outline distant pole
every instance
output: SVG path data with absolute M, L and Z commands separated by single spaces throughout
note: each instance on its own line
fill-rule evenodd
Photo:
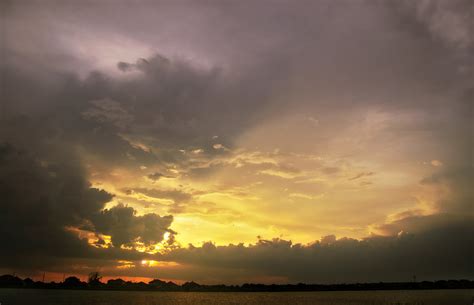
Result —
M 43 274 L 42 281 L 44 284 L 45 280 L 45 272 Z
M 62 282 L 66 281 L 65 280 L 65 274 L 63 272 L 63 278 Z
M 413 282 L 416 283 L 416 275 L 414 275 L 413 278 Z

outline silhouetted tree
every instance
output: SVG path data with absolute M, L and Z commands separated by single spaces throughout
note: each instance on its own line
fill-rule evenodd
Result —
M 153 280 L 148 283 L 150 286 L 159 287 L 166 285 L 166 282 L 159 279 L 155 279 Z
M 23 286 L 23 282 L 20 278 L 13 275 L 3 275 L 1 276 L 0 277 L 0 285 L 3 287 L 19 287 Z
M 111 279 L 107 281 L 107 286 L 114 288 L 123 287 L 126 283 L 125 281 L 119 278 L 120 279 Z
M 103 278 L 102 277 L 99 273 L 100 272 L 94 272 L 90 273 L 88 278 L 88 282 L 90 286 L 98 286 L 102 283 L 99 281 Z
M 34 281 L 30 278 L 27 278 L 23 280 L 24 285 L 27 285 L 25 286 L 30 287 L 34 285 Z
M 81 287 L 82 285 L 82 283 L 79 278 L 75 277 L 76 276 L 72 276 L 67 278 L 66 278 L 63 284 L 65 287 L 72 288 Z
M 197 283 L 193 281 L 189 282 L 187 282 L 182 285 L 181 287 L 186 291 L 195 291 L 199 289 L 200 287 L 201 286 Z

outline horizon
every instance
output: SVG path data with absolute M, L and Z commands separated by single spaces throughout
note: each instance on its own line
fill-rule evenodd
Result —
M 157 281 L 168 284 L 170 283 L 181 287 L 186 284 L 196 284 L 200 286 L 214 286 L 241 287 L 247 285 L 279 286 L 297 286 L 301 285 L 314 286 L 322 286 L 326 287 L 335 286 L 369 285 L 402 284 L 411 284 L 415 285 L 431 283 L 432 284 L 438 284 L 467 282 L 474 285 L 474 280 L 462 279 L 441 279 L 428 281 L 426 280 L 417 280 L 415 276 L 411 281 L 387 282 L 348 282 L 328 283 L 324 284 L 320 283 L 305 283 L 299 282 L 289 283 L 265 283 L 248 282 L 237 284 L 211 283 L 204 284 L 196 282 L 192 280 L 176 282 L 171 280 L 155 278 L 147 279 L 143 278 L 140 280 L 134 277 L 127 279 L 127 277 L 105 277 L 98 273 L 99 277 L 97 281 L 97 285 L 108 285 L 114 281 L 121 280 L 125 283 L 138 284 L 145 284 L 149 285 L 153 282 Z M 44 284 L 65 284 L 67 280 L 74 279 L 78 279 L 83 284 L 93 285 L 91 283 L 90 274 L 85 278 L 82 276 L 73 275 L 65 276 L 64 274 L 62 279 L 58 281 L 46 281 L 46 275 L 44 282 L 42 279 L 36 281 L 28 276 L 23 278 L 14 274 L 2 274 L 0 278 L 8 277 L 17 278 L 24 282 L 27 280 L 31 280 L 35 283 Z M 3 282 L 0 285 L 1 287 L 8 287 L 8 283 L 6 286 Z M 444 288 L 435 288 L 439 290 Z M 432 287 L 426 289 L 433 289 Z
M 472 14 L 474 4 L 469 0 L 385 1 L 305 0 L 295 3 L 283 0 L 241 1 L 151 1 L 145 0 L 95 1 L 2 1 L 0 129 L 0 272 L 41 279 L 44 273 L 55 279 L 70 275 L 85 277 L 96 270 L 106 278 L 149 279 L 163 278 L 178 283 L 294 283 L 409 282 L 414 276 L 429 281 L 446 278 L 474 279 L 473 249 L 474 235 L 473 104 L 474 98 Z

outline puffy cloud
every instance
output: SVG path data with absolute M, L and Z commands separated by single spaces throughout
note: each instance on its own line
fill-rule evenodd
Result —
M 255 244 L 246 246 L 242 244 L 223 246 L 217 246 L 211 243 L 205 243 L 199 247 L 192 246 L 178 249 L 164 255 L 160 255 L 159 259 L 173 261 L 188 267 L 187 271 L 193 275 L 193 279 L 208 282 L 240 283 L 247 280 L 268 278 L 267 282 L 272 282 L 272 279 L 278 278 L 280 282 L 302 282 L 327 283 L 382 281 L 409 281 L 415 274 L 419 280 L 433 280 L 441 278 L 469 278 L 473 276 L 471 262 L 473 234 L 472 217 L 454 221 L 429 221 L 429 225 L 423 230 L 418 230 L 414 233 L 402 233 L 394 236 L 382 237 L 375 236 L 360 240 L 345 238 L 336 239 L 334 235 L 324 237 L 320 240 L 308 245 L 296 244 L 283 239 L 260 240 Z M 205 272 L 193 271 L 194 268 L 201 270 L 212 269 L 213 273 L 207 277 Z M 164 269 L 163 276 L 168 276 L 173 273 Z
M 111 236 L 111 241 L 115 247 L 119 247 L 123 245 L 133 247 L 134 242 L 142 242 L 146 247 L 163 241 L 163 237 L 166 232 L 172 232 L 169 228 L 173 220 L 173 216 L 167 216 L 161 217 L 155 213 L 151 213 L 140 216 L 136 216 L 136 211 L 132 208 L 120 204 L 109 209 L 105 209 L 91 217 L 91 221 L 94 227 L 95 232 Z
M 410 233 L 401 231 L 394 236 L 374 236 L 359 240 L 348 238 L 337 238 L 333 235 L 323 237 L 318 241 L 308 244 L 300 244 L 279 238 L 270 240 L 259 239 L 257 243 L 246 245 L 242 244 L 216 245 L 210 241 L 198 246 L 179 247 L 165 253 L 148 255 L 126 252 L 102 254 L 102 257 L 115 258 L 106 260 L 88 259 L 78 261 L 84 266 L 82 270 L 71 268 L 70 264 L 79 260 L 62 260 L 65 265 L 55 270 L 80 273 L 100 267 L 108 276 L 132 276 L 173 279 L 192 279 L 201 283 L 218 283 L 241 284 L 246 282 L 285 283 L 291 282 L 326 283 L 383 281 L 410 281 L 415 274 L 419 280 L 436 280 L 442 278 L 469 278 L 473 276 L 471 264 L 473 233 L 472 218 L 446 220 L 440 216 L 437 221 L 429 220 L 424 227 Z M 127 259 L 129 268 L 115 268 L 125 263 L 122 261 Z M 154 262 L 153 265 L 141 263 L 143 259 Z M 418 226 L 420 222 L 414 219 L 413 224 Z M 121 257 L 121 262 L 116 261 L 116 257 Z

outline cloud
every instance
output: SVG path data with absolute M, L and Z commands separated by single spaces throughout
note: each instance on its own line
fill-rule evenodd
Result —
M 147 174 L 147 178 L 149 178 L 151 180 L 156 181 L 163 177 L 165 177 L 162 173 L 156 172 L 148 175 Z
M 375 174 L 374 172 L 361 172 L 350 178 L 347 180 L 355 180 L 360 178 L 365 177 L 371 176 Z
M 213 148 L 217 150 L 220 149 L 225 149 L 225 147 L 221 144 L 215 144 L 214 143 Z
M 50 256 L 49 260 L 55 257 L 68 256 L 80 256 L 87 252 L 87 244 L 78 240 L 75 236 L 65 230 L 65 226 L 79 226 L 92 215 L 104 207 L 105 203 L 112 199 L 112 195 L 102 190 L 94 188 L 84 179 L 82 169 L 73 160 L 60 160 L 52 161 L 43 159 L 34 152 L 25 151 L 8 144 L 0 144 L 0 185 L 2 196 L 2 208 L 4 212 L 0 217 L 1 232 L 0 237 L 4 249 L 1 254 L 3 265 L 20 266 L 24 264 L 29 264 L 30 257 L 46 257 Z
M 468 215 L 474 215 L 474 212 L 471 208 L 474 201 L 474 192 L 470 186 L 474 178 L 474 172 L 472 166 L 467 165 L 447 166 L 443 166 L 440 170 L 429 176 L 424 178 L 420 181 L 421 185 L 439 190 L 441 190 L 440 194 L 437 196 L 436 207 L 439 211 Z
M 105 191 L 92 187 L 85 177 L 85 173 L 79 162 L 72 153 L 50 147 L 47 155 L 41 155 L 40 150 L 27 151 L 4 142 L 0 147 L 0 191 L 2 195 L 2 208 L 3 212 L 0 216 L 0 240 L 3 250 L 0 255 L 2 268 L 28 269 L 31 265 L 42 268 L 59 264 L 65 259 L 112 258 L 134 256 L 133 250 L 128 253 L 119 250 L 121 245 L 135 247 L 135 242 L 142 242 L 145 246 L 163 241 L 164 232 L 174 232 L 169 228 L 173 220 L 172 216 L 161 217 L 154 213 L 137 215 L 133 208 L 120 205 L 104 210 L 105 204 L 112 200 L 113 195 Z M 110 235 L 114 245 L 118 248 L 118 252 L 111 249 L 100 252 L 91 246 L 86 239 L 81 238 L 70 228 L 87 228 L 95 236 L 102 234 Z
M 450 47 L 456 49 L 466 50 L 473 47 L 473 41 L 471 33 L 472 28 L 471 19 L 471 13 L 473 5 L 470 1 L 462 0 L 449 1 L 437 0 L 425 0 L 415 2 L 409 1 L 405 1 L 400 4 L 407 6 L 407 10 L 412 11 L 415 15 L 417 20 L 425 26 L 435 39 L 439 39 L 445 43 Z
M 176 203 L 186 202 L 192 199 L 192 194 L 186 192 L 181 190 L 175 189 L 170 190 L 158 189 L 151 189 L 143 188 L 137 187 L 139 188 L 128 189 L 125 191 L 129 194 L 137 193 L 145 195 L 151 197 L 161 199 L 170 199 Z
M 169 228 L 173 220 L 173 216 L 165 216 L 161 217 L 155 213 L 151 213 L 140 216 L 136 216 L 136 211 L 132 208 L 120 204 L 109 209 L 102 210 L 91 217 L 91 223 L 93 224 L 95 232 L 111 236 L 112 243 L 115 247 L 126 246 L 134 246 L 135 242 L 140 242 L 147 246 L 153 245 L 162 241 L 166 232 L 173 232 Z
M 342 283 L 346 282 L 389 281 L 409 281 L 415 274 L 418 279 L 431 280 L 442 278 L 469 278 L 474 276 L 470 260 L 473 228 L 470 224 L 472 218 L 459 221 L 433 224 L 426 230 L 387 237 L 371 237 L 361 240 L 346 238 L 337 239 L 332 235 L 308 245 L 294 244 L 290 241 L 280 239 L 260 240 L 255 244 L 247 246 L 242 244 L 223 246 L 217 246 L 211 243 L 206 243 L 199 247 L 192 246 L 175 250 L 159 258 L 198 268 L 212 268 L 214 278 L 230 283 L 237 283 L 243 279 L 261 278 L 265 276 L 272 278 L 280 278 L 282 282 Z M 203 272 L 195 275 L 194 279 L 204 281 L 210 280 Z
M 189 0 L 186 5 L 141 1 L 127 7 L 98 4 L 83 5 L 26 3 L 21 1 L 8 3 L 5 15 L 5 55 L 0 67 L 4 82 L 0 123 L 0 143 L 0 167 L 0 185 L 3 211 L 0 220 L 3 266 L 16 267 L 37 261 L 37 268 L 59 264 L 69 270 L 79 262 L 88 268 L 118 265 L 114 260 L 162 259 L 179 262 L 182 269 L 166 269 L 167 275 L 210 280 L 205 274 L 215 273 L 215 279 L 240 281 L 267 276 L 294 281 L 340 281 L 411 278 L 414 272 L 430 277 L 471 276 L 466 265 L 469 227 L 461 216 L 472 214 L 472 99 L 470 18 L 472 3 L 466 0 L 383 3 L 318 1 L 292 4 L 283 1 L 271 7 L 264 3 L 197 3 Z M 162 257 L 136 252 L 138 246 L 162 242 L 164 232 L 171 232 L 172 219 L 192 228 L 190 237 L 208 239 L 237 234 L 256 235 L 263 231 L 312 240 L 320 227 L 326 237 L 314 245 L 302 245 L 279 239 L 259 242 L 254 245 L 217 246 L 209 242 L 201 247 L 179 248 Z M 180 216 L 158 216 L 161 206 L 147 205 L 147 214 L 137 212 L 144 207 L 134 202 L 108 206 L 114 190 L 132 190 L 136 195 L 165 199 L 174 204 L 165 206 Z M 110 235 L 115 248 L 94 248 L 65 228 L 88 228 L 91 235 Z M 337 230 L 360 236 L 367 233 L 367 225 L 388 236 L 360 240 L 327 237 Z M 373 173 L 378 173 L 368 191 L 360 188 Z M 432 160 L 432 166 L 419 167 L 419 160 Z M 211 226 L 210 213 L 221 226 Z M 414 257 L 424 257 L 419 267 Z
M 133 122 L 133 117 L 124 110 L 122 106 L 117 102 L 109 98 L 102 99 L 89 101 L 94 107 L 85 110 L 82 114 L 85 119 L 91 120 L 95 120 L 99 122 L 106 123 L 110 123 L 116 126 L 121 129 L 125 128 Z

